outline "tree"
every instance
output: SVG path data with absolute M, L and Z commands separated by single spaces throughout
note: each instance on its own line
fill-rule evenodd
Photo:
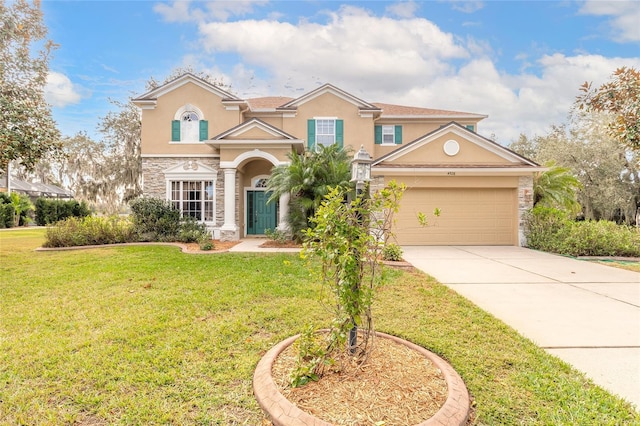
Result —
M 554 161 L 546 163 L 547 171 L 537 174 L 534 178 L 534 205 L 539 205 L 545 207 L 558 208 L 564 210 L 570 214 L 575 215 L 581 210 L 580 204 L 577 200 L 577 191 L 582 188 L 582 184 L 571 172 L 570 168 L 558 166 Z
M 579 180 L 582 187 L 577 193 L 577 199 L 583 208 L 583 214 L 586 219 L 602 219 L 632 222 L 640 199 L 640 179 L 639 154 L 628 150 L 609 134 L 606 115 L 594 112 L 584 113 L 575 112 L 568 125 L 553 126 L 547 135 L 535 137 L 531 140 L 521 137 L 519 141 L 510 147 L 515 150 L 525 148 L 534 152 L 531 158 L 541 164 L 554 161 L 560 166 L 570 169 L 573 175 Z
M 640 72 L 633 68 L 622 67 L 617 69 L 613 74 L 610 81 L 595 89 L 592 87 L 592 83 L 586 82 L 579 88 L 582 94 L 577 97 L 576 104 L 580 110 L 586 109 L 587 111 L 606 112 L 613 115 L 613 119 L 608 125 L 610 135 L 630 149 L 640 153 Z
M 116 101 L 110 101 L 120 109 L 116 112 L 110 112 L 101 119 L 98 129 L 104 136 L 103 142 L 106 149 L 106 160 L 103 166 L 102 181 L 106 186 L 105 190 L 113 191 L 122 195 L 122 199 L 126 202 L 135 198 L 142 194 L 141 133 L 141 118 L 140 111 L 134 104 L 129 101 L 125 103 Z
M 59 150 L 59 132 L 52 118 L 50 108 L 44 98 L 44 89 L 46 82 L 50 54 L 55 45 L 49 40 L 45 40 L 47 30 L 44 24 L 39 0 L 31 4 L 25 0 L 17 0 L 13 2 L 0 2 L 0 170 L 6 170 L 10 162 L 17 161 L 28 170 L 32 170 L 39 159 L 50 152 Z
M 347 152 L 336 145 L 318 146 L 318 150 L 305 152 L 301 154 L 294 152 L 289 154 L 290 164 L 274 167 L 266 189 L 272 193 L 268 202 L 273 202 L 279 199 L 282 194 L 290 194 L 288 223 L 294 239 L 298 241 L 302 240 L 302 232 L 310 226 L 309 218 L 313 217 L 322 200 L 329 192 L 331 188 L 339 187 L 342 191 L 352 187 L 350 180 L 350 158 Z

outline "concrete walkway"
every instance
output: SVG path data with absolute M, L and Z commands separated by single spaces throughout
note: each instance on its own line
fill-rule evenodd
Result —
M 299 248 L 263 248 L 259 246 L 264 243 L 268 240 L 264 238 L 245 238 L 238 244 L 229 249 L 229 252 L 261 252 L 265 253 L 270 252 L 270 253 L 277 252 L 288 252 L 293 253 L 301 251 Z
M 455 247 L 403 246 L 405 260 L 437 279 L 509 325 L 553 355 L 557 356 L 582 371 L 597 384 L 613 393 L 620 395 L 640 408 L 640 273 L 517 247 Z

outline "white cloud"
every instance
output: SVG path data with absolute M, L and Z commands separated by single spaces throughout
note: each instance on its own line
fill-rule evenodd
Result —
M 640 41 L 640 5 L 636 0 L 628 1 L 616 1 L 586 0 L 580 9 L 579 13 L 588 15 L 603 16 L 609 16 L 612 18 L 607 22 L 611 28 L 614 40 L 621 42 L 635 42 Z
M 443 0 L 452 4 L 452 9 L 465 13 L 473 13 L 485 7 L 484 1 L 472 0 Z
M 386 7 L 386 11 L 388 14 L 396 16 L 400 18 L 410 18 L 415 16 L 415 12 L 419 9 L 419 5 L 415 2 L 410 0 L 411 1 L 402 1 L 398 2 Z
M 202 22 L 208 19 L 220 21 L 226 21 L 232 16 L 242 16 L 253 12 L 255 6 L 261 6 L 267 4 L 268 0 L 237 0 L 233 1 L 225 0 L 218 0 L 203 2 L 193 2 L 190 0 L 175 0 L 170 3 L 158 3 L 154 5 L 153 10 L 162 16 L 168 22 Z
M 443 31 L 429 20 L 417 17 L 397 19 L 386 16 L 377 16 L 361 7 L 343 6 L 336 11 L 327 13 L 327 19 L 321 23 L 304 20 L 294 23 L 266 20 L 240 20 L 232 22 L 204 22 L 199 25 L 202 43 L 208 59 L 218 53 L 237 55 L 237 65 L 223 69 L 211 68 L 213 75 L 225 75 L 225 80 L 239 96 L 250 97 L 273 95 L 298 96 L 329 82 L 369 102 L 382 102 L 470 112 L 490 115 L 479 126 L 480 133 L 486 136 L 495 134 L 501 143 L 509 143 L 523 133 L 531 136 L 547 132 L 550 125 L 565 122 L 583 81 L 593 81 L 595 86 L 607 81 L 613 70 L 621 66 L 640 68 L 640 58 L 608 58 L 604 56 L 584 54 L 539 56 L 532 52 L 527 54 L 527 68 L 509 73 L 501 71 L 495 62 L 494 47 L 485 40 L 457 36 Z
M 72 83 L 70 79 L 64 74 L 56 72 L 49 72 L 46 84 L 44 91 L 45 97 L 48 103 L 56 107 L 64 107 L 68 105 L 79 103 L 83 96 L 81 93 L 82 89 Z
M 237 53 L 245 66 L 266 69 L 274 81 L 284 86 L 286 82 L 293 87 L 306 86 L 311 82 L 322 83 L 330 79 L 334 84 L 347 84 L 352 87 L 377 87 L 384 90 L 399 91 L 407 90 L 416 81 L 435 77 L 449 68 L 448 60 L 469 57 L 468 51 L 450 34 L 442 31 L 430 21 L 420 18 L 398 20 L 385 17 L 377 17 L 360 8 L 346 6 L 333 13 L 328 13 L 328 21 L 323 24 L 302 21 L 296 25 L 285 22 L 246 20 L 226 23 L 216 22 L 201 25 L 202 42 L 208 53 L 225 52 Z

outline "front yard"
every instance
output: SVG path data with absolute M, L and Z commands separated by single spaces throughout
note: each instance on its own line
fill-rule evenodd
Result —
M 320 289 L 297 254 L 182 254 L 178 248 L 163 246 L 116 247 L 58 252 L 33 252 L 43 242 L 43 230 L 0 231 L 0 424 L 183 424 L 260 425 L 264 419 L 251 391 L 252 371 L 263 353 L 279 341 L 302 330 L 309 321 L 323 325 L 331 315 L 316 302 Z M 476 424 L 639 424 L 640 416 L 627 403 L 592 384 L 568 365 L 541 350 L 507 326 L 423 274 L 390 270 L 388 283 L 379 291 L 375 307 L 376 329 L 414 341 L 446 358 L 463 377 L 474 400 Z

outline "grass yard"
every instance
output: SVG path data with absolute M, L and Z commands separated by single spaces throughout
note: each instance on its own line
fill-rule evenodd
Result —
M 88 424 L 92 425 L 179 424 L 261 425 L 263 416 L 250 390 L 253 370 L 262 354 L 279 341 L 302 330 L 307 322 L 325 324 L 329 314 L 316 302 L 320 289 L 311 277 L 307 265 L 294 254 L 182 254 L 178 248 L 163 246 L 137 246 L 54 252 L 33 252 L 43 241 L 43 230 L 0 231 L 0 424 Z M 463 377 L 475 401 L 475 423 L 486 425 L 607 425 L 640 424 L 640 416 L 629 404 L 599 388 L 563 362 L 551 356 L 496 319 L 423 274 L 390 270 L 387 284 L 379 291 L 375 309 L 378 330 L 406 338 L 426 347 L 446 358 Z

